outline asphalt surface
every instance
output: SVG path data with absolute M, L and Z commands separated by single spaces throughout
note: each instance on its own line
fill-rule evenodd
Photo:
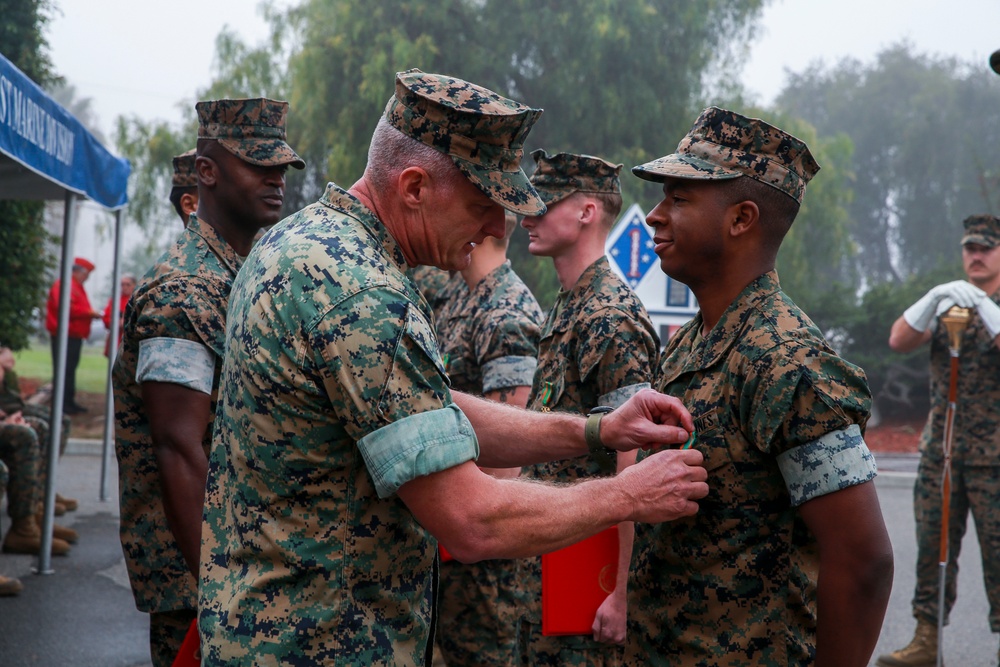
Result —
M 118 520 L 116 474 L 112 461 L 108 502 L 99 501 L 101 463 L 99 443 L 91 441 L 73 441 L 56 474 L 59 493 L 80 499 L 80 509 L 57 518 L 57 522 L 77 529 L 81 539 L 68 556 L 52 558 L 53 574 L 33 574 L 36 557 L 0 554 L 0 574 L 20 577 L 26 589 L 16 598 L 0 598 L 0 667 L 129 667 L 149 665 L 147 617 L 134 608 L 117 534 Z M 877 456 L 881 472 L 876 484 L 896 558 L 894 583 L 889 608 L 874 657 L 909 643 L 915 624 L 909 609 L 914 580 L 915 542 L 912 508 L 912 488 L 917 457 L 910 455 Z M 971 523 L 960 555 L 959 597 L 945 636 L 946 664 L 979 667 L 997 665 L 998 637 L 989 631 L 979 549 Z M 8 529 L 11 521 L 4 515 L 1 529 Z

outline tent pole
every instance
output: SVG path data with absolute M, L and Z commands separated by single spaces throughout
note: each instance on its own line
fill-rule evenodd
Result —
M 75 222 L 74 194 L 67 190 L 64 201 L 64 226 L 62 238 L 60 273 L 60 287 L 57 334 L 57 351 L 53 372 L 53 394 L 51 408 L 50 435 L 47 451 L 48 455 L 41 544 L 36 574 L 52 574 L 51 563 L 51 554 L 54 520 L 56 477 L 62 431 L 63 404 L 65 393 L 65 372 L 67 360 L 67 345 L 72 275 Z
M 105 403 L 105 422 L 104 426 L 100 491 L 100 501 L 107 501 L 109 497 L 108 482 L 111 455 L 114 439 L 114 398 L 112 382 L 112 372 L 118 349 L 120 326 L 119 306 L 121 295 L 121 268 L 120 264 L 122 227 L 122 209 L 118 209 L 115 213 L 115 225 L 112 292 L 111 301 L 111 311 L 108 352 L 108 364 Z

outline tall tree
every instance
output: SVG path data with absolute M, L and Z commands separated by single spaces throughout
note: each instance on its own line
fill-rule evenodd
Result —
M 555 0 L 390 0 L 374 3 L 361 0 L 308 0 L 285 16 L 300 37 L 289 62 L 292 142 L 315 169 L 303 185 L 314 198 L 327 180 L 349 185 L 363 173 L 368 141 L 376 121 L 392 91 L 394 72 L 413 67 L 461 77 L 546 110 L 530 136 L 526 152 L 540 146 L 552 151 L 588 152 L 627 165 L 623 180 L 626 203 L 656 197 L 655 190 L 628 176 L 627 168 L 673 149 L 697 111 L 712 67 L 738 56 L 762 10 L 763 0 L 709 0 L 698 3 L 681 3 L 670 0 L 594 0 L 584 3 Z M 548 302 L 557 284 L 547 262 L 536 268 L 516 238 L 510 256 L 542 303 Z M 525 168 L 531 172 L 531 159 L 526 157 Z
M 869 65 L 848 58 L 828 69 L 817 63 L 791 78 L 776 102 L 779 109 L 814 124 L 821 136 L 848 135 L 855 149 L 848 168 L 856 175 L 852 183 L 853 199 L 848 205 L 850 232 L 860 279 L 854 294 L 832 294 L 826 305 L 844 355 L 865 367 L 876 396 L 902 395 L 896 388 L 905 387 L 914 400 L 907 406 L 894 399 L 885 399 L 893 409 L 920 409 L 926 395 L 924 355 L 889 355 L 886 342 L 892 321 L 916 298 L 934 284 L 961 276 L 959 242 L 962 219 L 973 213 L 1000 212 L 1000 155 L 992 148 L 1000 142 L 1000 80 L 981 63 L 975 64 L 918 54 L 906 43 L 887 48 Z
M 286 203 L 290 211 L 315 199 L 329 179 L 348 186 L 363 174 L 371 132 L 393 89 L 393 73 L 413 67 L 462 77 L 546 110 L 530 137 L 526 152 L 540 146 L 553 151 L 589 152 L 626 165 L 623 180 L 626 202 L 655 198 L 656 189 L 628 176 L 627 168 L 673 149 L 700 108 L 713 80 L 743 53 L 766 0 L 705 0 L 696 4 L 666 0 L 593 0 L 583 3 L 560 0 L 307 0 L 282 11 L 267 3 L 261 5 L 272 32 L 266 43 L 250 47 L 224 32 L 216 42 L 215 80 L 200 96 L 264 95 L 290 100 L 289 141 L 308 163 L 305 172 L 290 174 Z M 536 268 L 517 239 L 511 253 L 544 302 L 556 283 L 547 262 Z M 126 148 L 121 149 L 139 171 L 144 163 Z M 131 138 L 141 142 L 142 132 L 132 131 Z
M 805 198 L 794 223 L 783 241 L 776 265 L 783 289 L 808 312 L 822 330 L 831 331 L 838 325 L 843 304 L 852 302 L 860 287 L 860 281 L 854 261 L 857 249 L 851 235 L 853 228 L 848 209 L 851 201 L 854 176 L 851 163 L 853 144 L 847 136 L 821 137 L 812 126 L 801 120 L 770 113 L 761 116 L 804 141 L 821 167 L 820 171 L 807 186 Z
M 173 237 L 168 231 L 178 229 L 176 213 L 167 201 L 171 187 L 172 157 L 195 147 L 197 134 L 197 120 L 193 104 L 185 104 L 180 125 L 173 125 L 160 121 L 148 122 L 136 117 L 119 117 L 116 121 L 115 142 L 118 150 L 132 165 L 128 188 L 129 196 L 128 222 L 148 232 L 146 245 L 137 253 L 136 257 L 158 256 L 157 248 Z M 253 46 L 245 44 L 232 30 L 223 29 L 216 38 L 212 84 L 197 93 L 198 99 L 264 97 L 287 100 L 288 92 L 287 62 L 289 55 L 288 18 L 268 3 L 261 3 L 260 9 L 270 26 L 270 34 L 264 42 Z M 288 176 L 293 186 L 303 181 L 295 169 Z M 304 200 L 286 202 L 287 207 Z M 290 119 L 291 124 L 297 120 L 294 113 Z
M 556 0 L 386 0 L 375 4 L 361 0 L 308 0 L 286 17 L 300 28 L 301 40 L 289 64 L 290 94 L 302 147 L 322 169 L 321 178 L 352 183 L 363 171 L 371 128 L 392 92 L 393 72 L 412 67 L 456 75 L 546 110 L 529 139 L 528 150 L 536 147 L 594 154 L 632 166 L 662 153 L 682 136 L 699 104 L 710 67 L 738 55 L 760 15 L 764 0 L 715 0 L 684 4 L 669 0 L 595 0 L 585 3 Z M 628 179 L 627 187 L 633 201 L 641 191 L 641 181 Z
M 885 49 L 869 66 L 848 58 L 829 70 L 814 64 L 801 74 L 791 77 L 776 106 L 813 124 L 822 136 L 844 133 L 854 142 L 853 171 L 857 174 L 850 214 L 855 223 L 851 230 L 859 250 L 858 260 L 868 286 L 887 281 L 900 282 L 914 274 L 925 273 L 954 261 L 961 220 L 969 214 L 997 212 L 1000 207 L 1000 155 L 993 148 L 1000 143 L 1000 80 L 983 66 L 971 66 L 955 60 L 915 54 L 907 43 Z
M 47 273 L 54 260 L 46 251 L 49 238 L 43 224 L 43 203 L 36 202 L 0 200 L 0 246 L 5 249 L 0 256 L 0 344 L 19 349 L 27 346 L 35 321 L 33 310 L 43 301 L 47 286 Z M 52 8 L 48 0 L 0 0 L 0 51 L 30 78 L 43 87 L 57 84 L 60 80 L 53 70 L 44 33 Z

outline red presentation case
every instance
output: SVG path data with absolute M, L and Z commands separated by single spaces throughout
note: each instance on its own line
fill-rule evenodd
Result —
M 197 619 L 195 619 L 190 626 L 177 655 L 172 663 L 172 667 L 200 667 L 201 663 L 200 641 L 197 623 Z
M 562 635 L 590 635 L 598 607 L 615 588 L 618 565 L 619 546 L 617 525 L 585 540 L 542 556 L 542 633 L 547 636 Z

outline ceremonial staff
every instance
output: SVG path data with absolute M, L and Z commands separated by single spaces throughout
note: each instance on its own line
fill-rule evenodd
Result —
M 950 371 L 948 399 L 944 429 L 943 454 L 944 458 L 942 488 L 942 505 L 939 556 L 939 590 L 937 658 L 936 663 L 937 667 L 942 667 L 943 659 L 943 635 L 945 612 L 945 599 L 946 571 L 948 563 L 951 479 L 951 453 L 953 437 L 953 429 L 956 407 L 959 358 L 962 336 L 971 317 L 971 309 L 952 306 L 941 318 L 949 337 Z

